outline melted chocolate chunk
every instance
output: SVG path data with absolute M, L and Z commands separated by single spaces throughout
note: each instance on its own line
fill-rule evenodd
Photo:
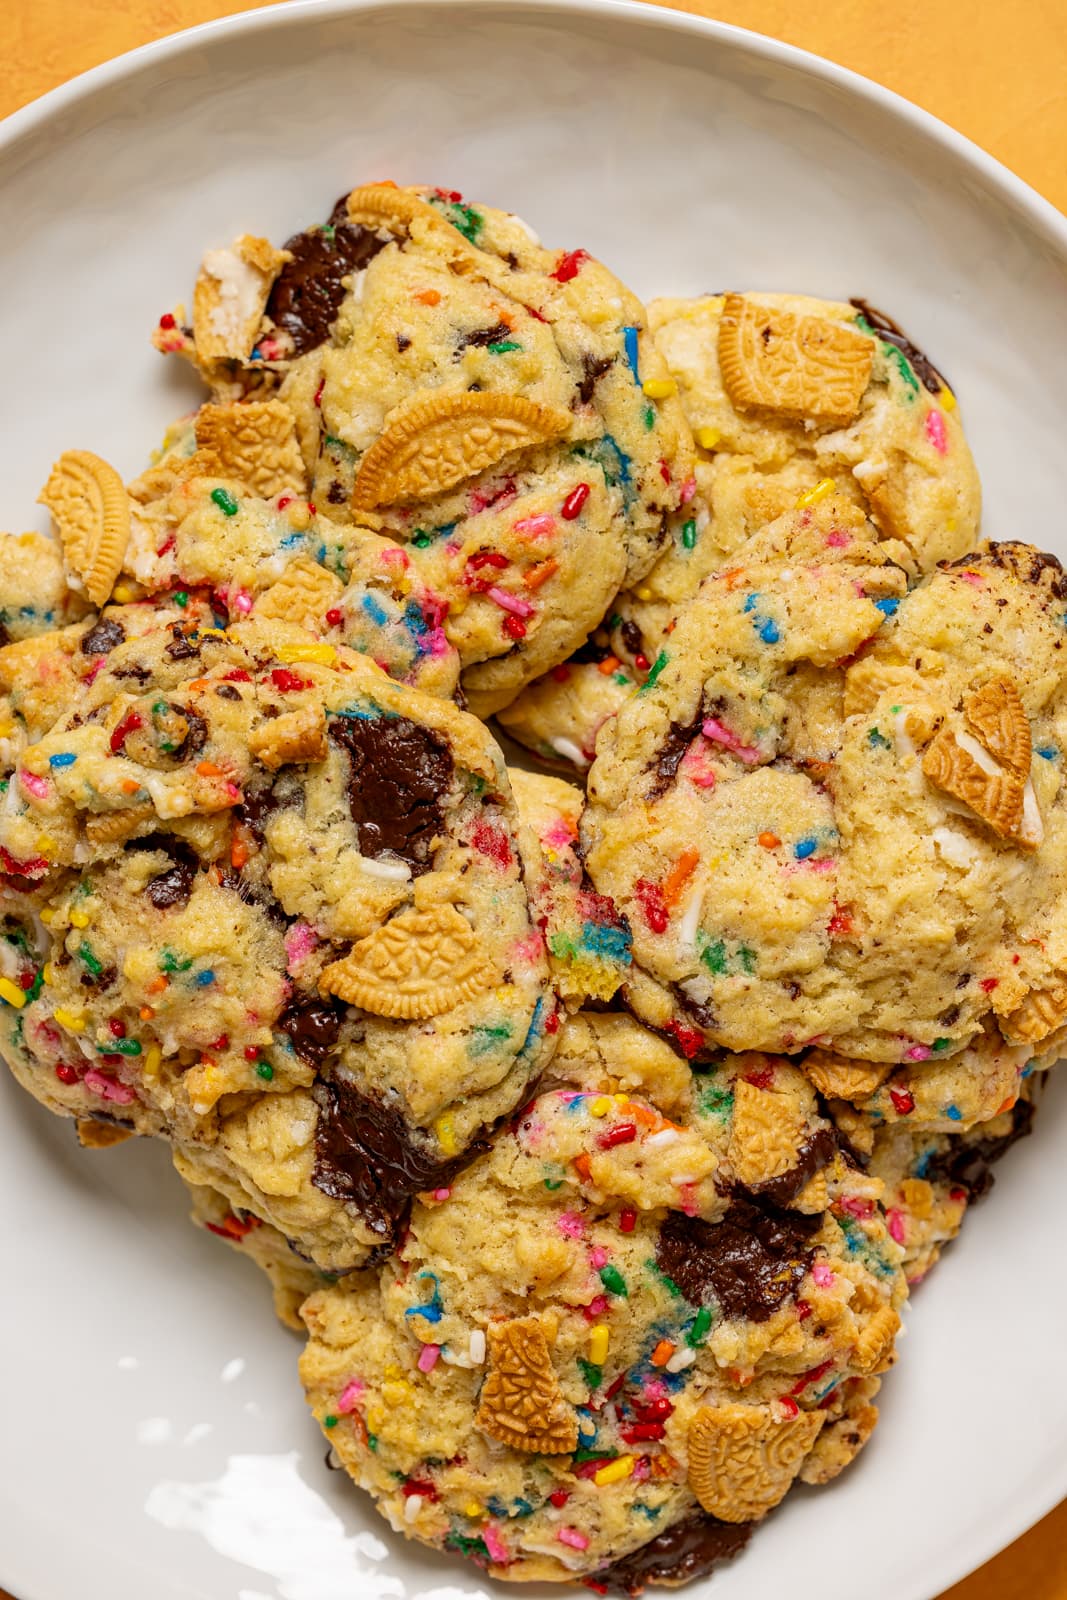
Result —
M 86 656 L 105 655 L 126 640 L 126 633 L 121 623 L 113 619 L 101 619 L 82 636 L 79 648 Z
M 314 1092 L 319 1107 L 313 1184 L 326 1194 L 356 1206 L 370 1230 L 384 1242 L 393 1243 L 398 1239 L 414 1193 L 444 1185 L 487 1146 L 487 1141 L 475 1141 L 461 1156 L 442 1163 L 418 1146 L 414 1134 L 399 1111 L 369 1097 L 344 1081 L 318 1080 Z
M 487 347 L 494 344 L 511 340 L 513 330 L 507 324 L 501 321 L 491 327 L 473 330 L 462 334 L 458 354 L 464 349 L 470 347 Z
M 145 895 L 157 909 L 166 910 L 185 906 L 189 900 L 199 865 L 198 857 L 186 842 L 171 835 L 156 834 L 129 841 L 125 847 L 127 852 L 152 851 L 166 854 L 170 857 L 172 865 L 149 881 L 144 890 Z
M 972 1203 L 984 1197 L 994 1185 L 995 1176 L 991 1169 L 1016 1142 L 1031 1133 L 1035 1108 L 1030 1101 L 1018 1101 L 1012 1111 L 1012 1125 L 1005 1134 L 952 1142 L 947 1150 L 932 1159 L 924 1174 L 928 1181 L 942 1181 L 967 1189 Z
M 232 684 L 228 683 L 224 683 L 216 686 L 214 692 L 216 696 L 231 701 L 240 701 L 242 697 L 239 690 Z
M 597 358 L 588 353 L 583 356 L 583 376 L 578 386 L 578 395 L 582 404 L 587 405 L 592 402 L 596 386 L 599 380 L 614 364 L 613 358 Z
M 809 1242 L 821 1225 L 822 1217 L 780 1210 L 764 1199 L 759 1202 L 735 1197 L 722 1221 L 714 1224 L 676 1212 L 670 1213 L 660 1232 L 656 1250 L 657 1265 L 673 1281 L 692 1305 L 701 1305 L 712 1296 L 725 1317 L 742 1317 L 755 1322 L 766 1321 L 786 1298 L 794 1293 L 809 1269 L 815 1251 Z
M 141 685 L 148 683 L 152 676 L 150 669 L 138 663 L 132 663 L 126 666 L 110 669 L 112 677 L 117 680 L 132 680 Z
M 643 636 L 639 627 L 632 619 L 622 621 L 620 632 L 624 646 L 631 656 L 635 657 L 644 652 L 644 643 Z
M 784 1207 L 794 1200 L 808 1181 L 832 1161 L 838 1149 L 838 1138 L 832 1126 L 818 1129 L 799 1145 L 796 1164 L 780 1175 L 746 1187 L 745 1192 L 754 1198 L 764 1198 L 776 1206 Z
M 611 652 L 610 647 L 597 641 L 594 637 L 590 637 L 573 652 L 567 661 L 566 665 L 587 664 L 595 664 L 604 660 Z
M 1013 541 L 991 542 L 985 558 L 1022 581 L 1037 585 L 1047 583 L 1050 594 L 1057 600 L 1067 600 L 1067 576 L 1061 563 L 1054 555 L 1036 549 L 1026 544 Z M 952 566 L 969 566 L 976 557 L 972 556 L 951 563 Z
M 365 267 L 385 245 L 374 232 L 348 221 L 343 198 L 331 213 L 330 232 L 316 227 L 291 236 L 284 246 L 293 258 L 283 266 L 273 284 L 265 314 L 292 339 L 294 355 L 302 355 L 325 343 L 344 297 L 343 278 Z
M 903 353 L 919 378 L 930 393 L 938 396 L 947 386 L 947 382 L 925 354 L 914 345 L 900 327 L 884 313 L 872 307 L 863 298 L 851 298 L 850 303 L 866 320 L 884 342 L 892 344 Z
M 184 633 L 182 624 L 176 623 L 171 625 L 172 642 L 163 653 L 170 661 L 175 662 L 196 658 L 200 653 L 199 646 Z
M 208 732 L 208 724 L 203 716 L 189 707 L 176 704 L 171 704 L 170 709 L 183 719 L 187 726 L 187 731 L 181 743 L 172 753 L 175 760 L 179 762 L 189 761 L 202 749 L 207 740 Z
M 624 1594 L 639 1595 L 647 1584 L 681 1585 L 709 1574 L 715 1567 L 733 1558 L 747 1545 L 755 1525 L 751 1522 L 729 1524 L 697 1509 L 629 1555 L 596 1573 L 594 1581 Z
M 306 1064 L 318 1069 L 326 1057 L 337 1044 L 341 1023 L 341 1012 L 320 999 L 296 999 L 283 1011 L 275 1027 L 287 1035 L 297 1056 Z
M 338 717 L 331 720 L 329 738 L 348 753 L 350 765 L 348 795 L 350 812 L 356 826 L 361 854 L 374 859 L 390 853 L 407 861 L 416 875 L 429 869 L 435 841 L 441 833 L 443 821 L 441 801 L 453 778 L 453 759 L 445 739 L 407 719 Z
M 701 730 L 703 719 L 703 708 L 698 706 L 697 715 L 688 723 L 670 722 L 667 736 L 654 761 L 648 769 L 655 774 L 647 792 L 647 799 L 652 800 L 658 799 L 669 789 L 676 779 L 679 767 L 688 749 Z

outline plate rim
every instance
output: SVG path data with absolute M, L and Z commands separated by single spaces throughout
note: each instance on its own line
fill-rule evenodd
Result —
M 905 96 L 856 71 L 806 49 L 749 28 L 680 10 L 657 0 L 282 0 L 203 22 L 137 46 L 81 72 L 0 119 L 0 158 L 6 158 L 70 111 L 147 70 L 198 49 L 211 49 L 216 41 L 273 28 L 282 29 L 358 15 L 395 13 L 405 10 L 457 10 L 555 21 L 577 16 L 608 22 L 617 21 L 667 33 L 697 35 L 753 60 L 800 73 L 859 102 L 871 105 L 976 174 L 993 195 L 1021 216 L 1052 250 L 1067 273 L 1067 215 L 1013 170 L 965 134 Z M 1029 1531 L 1067 1497 L 1067 1455 L 1060 1474 L 1052 1474 L 1020 1518 L 1006 1501 L 994 1516 L 987 1514 L 966 1555 L 947 1547 L 939 1561 L 928 1564 L 920 1588 L 910 1590 L 900 1600 L 929 1600 L 974 1572 Z M 15 1583 L 13 1600 L 46 1600 L 35 1583 L 31 1589 Z M 0 1572 L 0 1583 L 11 1582 Z

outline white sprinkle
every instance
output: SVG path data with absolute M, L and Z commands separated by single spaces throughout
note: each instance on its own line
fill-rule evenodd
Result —
M 224 1383 L 230 1383 L 236 1380 L 244 1371 L 245 1365 L 243 1358 L 234 1358 L 225 1365 L 220 1374 L 220 1380 Z
M 666 1363 L 665 1370 L 670 1373 L 675 1374 L 690 1366 L 696 1359 L 696 1351 L 690 1348 L 684 1348 L 677 1351 Z
M 699 925 L 704 896 L 704 886 L 700 885 L 692 895 L 686 907 L 678 929 L 678 939 L 682 948 L 687 950 L 694 947 L 697 929 Z
M 549 741 L 551 748 L 558 754 L 578 767 L 585 770 L 590 764 L 583 751 L 572 741 L 565 738 L 556 738 Z
M 486 1336 L 483 1330 L 478 1329 L 471 1332 L 469 1340 L 469 1347 L 468 1352 L 471 1362 L 476 1365 L 480 1365 L 484 1363 L 486 1352 Z
M 678 1130 L 671 1128 L 665 1128 L 649 1136 L 645 1142 L 649 1146 L 658 1148 L 672 1144 L 677 1141 L 679 1135 Z
M 406 863 L 397 862 L 373 860 L 360 856 L 359 861 L 360 868 L 368 875 L 388 882 L 407 882 L 410 877 L 410 869 Z
M 406 1497 L 404 1505 L 404 1518 L 407 1523 L 413 1523 L 417 1518 L 421 1510 L 422 1500 L 421 1496 L 412 1494 Z
M 700 1181 L 699 1175 L 681 1173 L 679 1174 L 673 1174 L 670 1179 L 670 1183 L 674 1186 L 679 1187 L 683 1187 L 694 1185 Z

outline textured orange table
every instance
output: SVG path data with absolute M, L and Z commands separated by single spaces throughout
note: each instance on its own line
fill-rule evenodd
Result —
M 1018 0 L 1009 8 L 984 0 L 820 0 L 817 6 L 795 0 L 676 0 L 679 8 L 755 29 L 812 50 L 877 80 L 931 110 L 1001 159 L 1063 210 L 1067 210 L 1067 3 L 1063 0 Z M 0 74 L 0 116 L 85 69 L 155 37 L 226 14 L 251 9 L 260 0 L 3 0 L 9 40 Z M 940 1600 L 1067 1600 L 1067 1501 L 1027 1535 Z

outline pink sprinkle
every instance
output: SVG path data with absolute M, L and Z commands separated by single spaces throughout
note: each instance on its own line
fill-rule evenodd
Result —
M 588 1536 L 573 1527 L 562 1527 L 557 1532 L 557 1541 L 578 1551 L 584 1551 L 590 1543 Z
M 687 1182 L 678 1186 L 680 1191 L 681 1203 L 681 1208 L 684 1213 L 690 1216 L 696 1216 L 699 1210 L 695 1186 L 692 1182 Z
M 904 1059 L 911 1061 L 924 1061 L 928 1059 L 932 1056 L 932 1051 L 930 1048 L 920 1044 L 915 1044 L 908 1048 L 904 1054 Z
M 49 793 L 49 784 L 47 780 L 25 770 L 20 770 L 19 776 L 22 787 L 30 794 L 39 799 L 46 799 Z
M 667 1398 L 669 1394 L 666 1383 L 660 1378 L 649 1377 L 643 1384 L 643 1391 L 646 1397 L 654 1399 Z
M 292 976 L 320 941 L 314 930 L 306 922 L 297 922 L 287 932 L 284 943 L 287 959 L 287 970 Z
M 489 597 L 499 606 L 506 611 L 523 618 L 533 615 L 535 609 L 532 604 L 496 586 L 491 586 L 487 592 Z
M 417 1363 L 418 1369 L 425 1374 L 432 1371 L 439 1357 L 441 1348 L 438 1344 L 424 1344 L 420 1353 Z
M 343 1388 L 338 1399 L 336 1409 L 339 1414 L 349 1414 L 356 1408 L 366 1391 L 366 1387 L 363 1381 L 359 1379 L 352 1379 Z
M 715 786 L 716 776 L 714 770 L 709 766 L 704 765 L 704 760 L 707 754 L 706 746 L 695 742 L 682 761 L 680 771 L 693 785 L 701 789 L 710 789 Z
M 223 791 L 225 798 L 232 802 L 238 802 L 241 798 L 241 792 L 239 786 L 230 781 L 226 781 L 223 785 Z
M 961 579 L 975 586 L 984 586 L 984 579 L 981 574 L 970 570 L 963 570 L 957 574 Z
M 851 539 L 849 535 L 839 530 L 835 530 L 830 533 L 826 541 L 827 545 L 832 548 L 845 548 L 851 543 Z
M 812 1268 L 812 1276 L 815 1283 L 822 1288 L 828 1288 L 832 1286 L 835 1280 L 835 1276 L 832 1270 L 823 1262 L 815 1262 Z
M 106 660 L 106 656 L 101 656 L 94 661 L 90 670 L 84 677 L 82 681 L 87 685 L 92 685 L 96 677 L 104 667 Z
M 836 870 L 837 862 L 832 858 L 808 858 L 801 865 L 802 870 L 819 873 L 823 873 Z
M 406 552 L 398 547 L 394 547 L 381 551 L 380 560 L 387 565 L 398 565 L 402 570 L 406 570 L 410 564 L 410 559 Z
M 574 828 L 566 819 L 560 817 L 553 822 L 543 835 L 543 843 L 555 849 L 564 849 L 569 847 L 576 836 Z
M 564 1236 L 574 1239 L 581 1239 L 584 1235 L 586 1226 L 584 1220 L 576 1214 L 567 1210 L 557 1219 L 557 1228 Z
M 696 491 L 697 483 L 695 476 L 691 476 L 682 483 L 680 491 L 680 502 L 684 505 L 689 503 Z
M 609 1257 L 607 1249 L 602 1246 L 594 1246 L 590 1252 L 590 1261 L 593 1268 L 598 1271 L 607 1264 Z
M 432 1192 L 434 1201 L 443 1202 L 449 1200 L 452 1190 L 448 1187 L 441 1187 Z
M 607 1297 L 603 1295 L 597 1295 L 583 1310 L 583 1314 L 588 1321 L 592 1321 L 603 1314 L 608 1305 Z
M 744 745 L 736 735 L 717 719 L 709 718 L 703 722 L 702 729 L 704 736 L 709 740 L 722 746 L 736 755 L 744 764 L 753 765 L 760 761 L 760 752 L 754 747 Z
M 924 431 L 928 441 L 939 455 L 944 456 L 948 453 L 948 442 L 943 413 L 935 407 L 927 413 L 924 423 Z
M 545 513 L 522 518 L 513 524 L 513 532 L 523 538 L 532 539 L 555 536 L 557 529 L 555 516 Z
M 129 1105 L 135 1098 L 134 1090 L 128 1086 L 111 1079 L 95 1068 L 90 1068 L 85 1074 L 83 1080 L 85 1087 L 107 1100 L 117 1104 Z
M 251 612 L 253 608 L 253 601 L 251 596 L 244 589 L 236 591 L 232 596 L 232 604 L 235 610 L 243 614 L 247 614 Z
M 906 1233 L 904 1212 L 897 1208 L 889 1208 L 887 1212 L 887 1222 L 889 1231 L 892 1238 L 901 1245 L 905 1244 Z
M 651 1464 L 648 1456 L 642 1456 L 637 1459 L 634 1465 L 631 1475 L 633 1481 L 638 1482 L 646 1481 L 650 1478 L 651 1472 Z
M 508 1552 L 495 1527 L 492 1523 L 486 1523 L 482 1530 L 482 1537 L 489 1555 L 494 1562 L 503 1564 L 508 1562 Z

